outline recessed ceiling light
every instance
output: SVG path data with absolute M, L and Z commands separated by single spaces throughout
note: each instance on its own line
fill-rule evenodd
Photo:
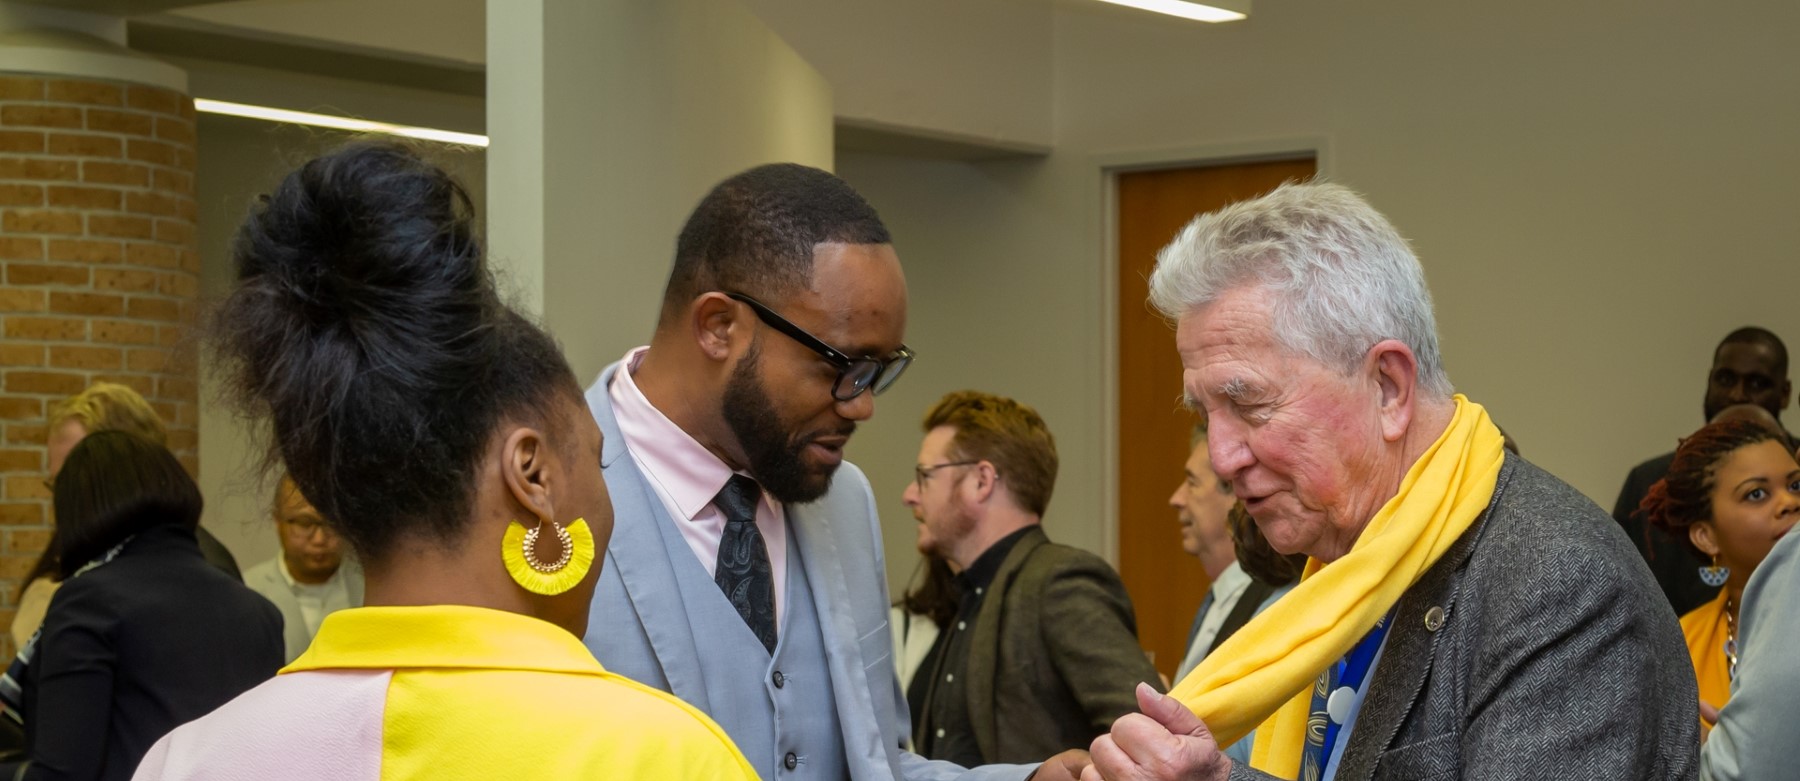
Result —
M 489 144 L 488 136 L 430 128 L 401 125 L 344 117 L 199 98 L 195 98 L 194 103 L 197 112 L 250 118 L 276 122 L 399 136 L 459 145 L 486 148 Z
M 1210 0 L 1206 3 L 1192 2 L 1185 0 L 1100 0 L 1104 2 L 1200 21 L 1216 23 L 1241 20 L 1246 18 L 1250 10 L 1250 0 Z

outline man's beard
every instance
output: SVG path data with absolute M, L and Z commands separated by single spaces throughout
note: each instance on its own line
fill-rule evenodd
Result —
M 732 372 L 722 398 L 723 416 L 748 460 L 747 470 L 769 496 L 783 503 L 807 503 L 822 497 L 828 491 L 836 465 L 821 469 L 809 467 L 802 458 L 803 451 L 815 438 L 836 434 L 847 435 L 854 430 L 854 424 L 847 424 L 845 431 L 821 432 L 791 438 L 756 372 L 760 359 L 760 340 L 753 344 Z

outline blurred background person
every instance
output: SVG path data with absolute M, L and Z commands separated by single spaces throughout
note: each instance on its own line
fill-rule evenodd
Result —
M 297 659 L 310 643 L 326 614 L 363 604 L 364 579 L 354 559 L 345 557 L 341 539 L 288 477 L 285 473 L 278 482 L 272 512 L 280 548 L 278 555 L 245 571 L 245 583 L 280 609 L 284 623 L 286 661 Z
M 1703 716 L 1710 716 L 1728 700 L 1737 664 L 1739 612 L 1745 587 L 1776 541 L 1800 519 L 1800 469 L 1782 432 L 1752 421 L 1734 420 L 1707 425 L 1680 443 L 1666 477 L 1651 487 L 1640 508 L 1647 522 L 1673 535 L 1710 563 L 1698 569 L 1698 579 L 1721 591 L 1717 597 L 1682 616 L 1681 623 L 1698 681 Z
M 902 691 L 906 693 L 912 720 L 912 730 L 917 731 L 926 686 L 923 679 L 916 676 L 916 672 L 927 660 L 938 636 L 955 616 L 960 593 L 956 583 L 956 572 L 948 561 L 930 552 L 921 551 L 921 560 L 908 588 L 892 609 L 894 657 Z
M 56 575 L 61 583 L 38 635 L 28 641 L 0 686 L 0 694 L 9 694 L 17 682 L 29 761 L 0 765 L 0 777 L 20 779 L 128 779 L 150 746 L 175 726 L 199 717 L 273 676 L 282 663 L 281 618 L 272 605 L 205 561 L 194 538 L 203 503 L 198 487 L 173 455 L 161 445 L 121 431 L 103 431 L 88 435 L 69 451 L 52 489 L 62 550 Z
M 754 772 L 721 730 L 693 707 L 603 669 L 580 641 L 613 523 L 600 471 L 601 433 L 588 414 L 575 378 L 552 337 L 502 303 L 479 241 L 470 197 L 456 181 L 400 144 L 364 142 L 315 159 L 289 175 L 244 222 L 233 252 L 238 277 L 215 322 L 214 347 L 238 406 L 270 425 L 271 461 L 283 464 L 302 493 L 349 543 L 365 570 L 367 606 L 330 613 L 307 651 L 273 680 L 164 738 L 146 757 L 137 779 L 240 779 L 753 778 Z
M 1121 716 L 1136 709 L 1132 687 L 1144 681 L 1160 688 L 1160 679 L 1138 643 L 1132 605 L 1115 570 L 1093 553 L 1051 542 L 1041 526 L 1059 469 L 1054 437 L 1036 410 L 1012 399 L 978 391 L 956 391 L 941 398 L 925 416 L 915 477 L 902 494 L 918 523 L 918 547 L 948 561 L 955 574 L 958 597 L 955 614 L 937 638 L 913 684 L 925 683 L 913 740 L 919 754 L 967 766 L 1024 761 L 1086 746 Z
M 1275 571 L 1275 577 L 1254 577 L 1241 563 L 1238 539 L 1246 526 L 1254 527 L 1232 517 L 1242 509 L 1233 496 L 1231 485 L 1212 471 L 1204 427 L 1195 427 L 1191 452 L 1184 466 L 1184 478 L 1170 498 L 1170 506 L 1177 510 L 1183 551 L 1198 558 L 1212 585 L 1194 618 L 1187 651 L 1178 669 L 1176 679 L 1184 677 L 1209 653 L 1290 588 L 1300 571 L 1287 558 L 1265 547 L 1257 553 L 1268 553 L 1268 562 L 1275 567 L 1287 566 L 1287 572 Z
M 124 431 L 166 447 L 167 435 L 165 425 L 146 399 L 126 385 L 97 381 L 81 392 L 51 405 L 47 417 L 47 485 L 53 483 L 72 448 L 90 434 L 102 431 Z M 53 530 L 51 540 L 24 579 L 11 631 L 16 647 L 21 648 L 39 626 L 59 582 L 57 534 Z M 237 563 L 228 549 L 203 527 L 196 526 L 195 533 L 198 544 L 206 560 L 234 579 L 241 579 Z
M 1704 421 L 1711 423 L 1729 406 L 1747 403 L 1764 408 L 1777 421 L 1793 397 L 1788 372 L 1788 354 L 1784 343 L 1775 333 L 1761 327 L 1746 326 L 1727 334 L 1716 347 L 1703 398 Z M 1692 576 L 1694 568 L 1707 563 L 1695 556 L 1690 543 L 1646 522 L 1637 513 L 1650 487 L 1667 474 L 1674 457 L 1673 451 L 1647 460 L 1630 470 L 1613 509 L 1613 516 L 1642 555 L 1675 614 L 1682 615 L 1716 598 L 1720 590 Z

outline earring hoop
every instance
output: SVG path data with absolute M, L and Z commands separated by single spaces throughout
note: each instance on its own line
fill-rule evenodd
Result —
M 502 559 L 509 576 L 522 587 L 533 593 L 550 596 L 566 592 L 582 581 L 591 569 L 596 554 L 594 538 L 584 519 L 577 519 L 564 527 L 548 521 L 561 546 L 562 553 L 554 563 L 540 562 L 536 555 L 536 546 L 546 520 L 540 519 L 538 527 L 528 530 L 516 521 L 509 521 L 502 543 Z

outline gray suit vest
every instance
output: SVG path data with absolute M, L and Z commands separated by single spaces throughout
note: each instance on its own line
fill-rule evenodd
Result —
M 715 702 L 735 702 L 738 707 L 716 708 L 711 714 L 764 779 L 847 779 L 849 772 L 814 596 L 792 534 L 788 535 L 786 598 L 774 654 L 767 652 L 679 535 L 665 529 L 664 536 L 692 631 L 699 645 L 701 674 Z M 768 659 L 766 666 L 746 667 L 744 659 Z M 756 677 L 744 674 L 751 668 L 761 673 Z

